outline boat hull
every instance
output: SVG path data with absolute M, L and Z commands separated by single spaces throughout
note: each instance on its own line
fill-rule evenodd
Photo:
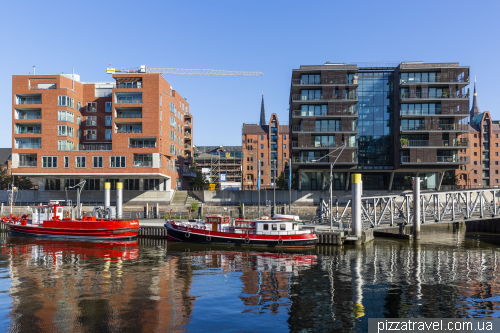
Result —
M 64 238 L 87 239 L 123 239 L 135 237 L 139 234 L 139 227 L 112 229 L 76 229 L 54 228 L 48 228 L 37 226 L 25 225 L 25 226 L 3 222 L 6 226 L 7 230 L 12 233 L 42 237 L 57 237 Z
M 185 228 L 186 227 L 179 227 L 175 228 L 170 224 L 166 222 L 165 226 L 167 229 L 167 236 L 168 240 L 177 241 L 198 243 L 211 244 L 231 244 L 239 246 L 254 246 L 277 247 L 314 247 L 317 242 L 317 237 L 313 234 L 283 235 L 285 236 L 273 235 L 239 234 L 235 233 L 218 232 L 214 232 L 206 230 Z

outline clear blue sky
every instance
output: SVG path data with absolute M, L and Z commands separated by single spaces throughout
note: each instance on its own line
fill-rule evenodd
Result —
M 264 72 L 264 77 L 239 77 L 166 75 L 166 80 L 188 100 L 194 119 L 194 144 L 199 145 L 241 145 L 241 127 L 243 122 L 259 122 L 261 94 L 265 95 L 266 117 L 275 112 L 281 121 L 288 121 L 288 106 L 291 71 L 301 65 L 331 62 L 419 61 L 430 62 L 456 61 L 471 67 L 471 76 L 477 75 L 479 106 L 482 111 L 490 111 L 495 119 L 500 118 L 499 67 L 500 35 L 500 1 L 259 1 L 187 1 L 2 1 L 0 27 L 2 70 L 0 77 L 0 105 L 4 116 L 0 133 L 1 147 L 11 147 L 11 75 L 30 73 L 35 64 L 37 74 L 71 72 L 73 67 L 83 81 L 104 81 L 112 78 L 104 72 L 110 63 L 116 68 L 136 67 L 142 64 L 153 67 L 220 69 Z

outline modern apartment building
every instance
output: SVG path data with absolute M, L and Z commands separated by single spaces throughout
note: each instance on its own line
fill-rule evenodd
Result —
M 499 172 L 500 168 L 500 155 L 499 157 L 500 150 L 499 146 L 500 142 L 500 122 L 492 119 L 489 111 L 481 112 L 478 106 L 476 87 L 474 84 L 474 93 L 472 107 L 470 111 L 470 131 L 462 135 L 463 139 L 468 141 L 470 146 L 469 150 L 461 149 L 458 156 L 467 157 L 471 161 L 470 165 L 461 165 L 455 172 L 459 186 L 466 188 L 499 187 L 500 176 Z
M 243 172 L 243 189 L 252 190 L 257 189 L 258 180 L 259 164 L 260 163 L 260 189 L 272 188 L 275 180 L 290 164 L 290 138 L 288 125 L 280 125 L 278 119 L 277 115 L 273 113 L 270 118 L 269 123 L 265 124 L 265 117 L 264 100 L 262 96 L 261 114 L 259 124 L 243 124 L 242 130 Z
M 210 184 L 215 184 L 217 189 L 241 189 L 242 179 L 242 146 L 221 146 L 196 146 L 194 149 L 194 158 L 197 171 L 201 171 Z
M 445 171 L 457 169 L 471 162 L 466 156 L 460 156 L 459 151 L 469 148 L 468 140 L 459 137 L 469 131 L 468 119 L 469 94 L 466 87 L 469 83 L 469 67 L 453 63 L 435 63 L 409 62 L 382 64 L 342 64 L 328 62 L 323 65 L 303 66 L 292 71 L 290 109 L 292 169 L 296 179 L 296 189 L 313 190 L 328 188 L 330 176 L 330 164 L 335 161 L 333 176 L 333 189 L 346 190 L 350 188 L 349 179 L 352 172 L 361 173 L 365 190 L 403 190 L 411 188 L 411 178 L 417 175 L 421 176 L 423 188 L 432 189 L 439 188 Z M 333 150 L 342 146 L 346 146 L 340 156 Z
M 17 175 L 38 177 L 38 191 L 61 191 L 84 180 L 86 190 L 97 191 L 104 189 L 103 181 L 110 181 L 113 190 L 117 181 L 124 182 L 124 191 L 170 191 L 176 189 L 187 189 L 187 178 L 183 177 L 184 166 L 192 162 L 193 151 L 192 147 L 193 119 L 187 101 L 159 74 L 130 74 L 114 74 L 112 82 L 80 82 L 78 76 L 70 74 L 42 75 L 14 75 L 12 85 L 12 131 L 12 174 Z

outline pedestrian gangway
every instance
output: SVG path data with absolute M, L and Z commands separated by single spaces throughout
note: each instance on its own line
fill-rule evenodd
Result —
M 420 223 L 454 221 L 475 219 L 474 220 L 497 217 L 500 211 L 500 188 L 489 188 L 487 189 L 475 189 L 465 190 L 421 192 L 420 197 L 417 201 L 420 206 Z M 415 202 L 413 193 L 404 193 L 402 194 L 391 194 L 379 196 L 371 196 L 361 197 L 361 213 L 363 229 L 385 226 L 406 225 L 413 223 Z M 342 229 L 350 228 L 351 220 L 352 197 L 345 197 L 341 198 L 333 198 L 331 219 L 334 225 Z M 330 224 L 330 205 L 322 201 L 317 210 L 316 223 Z

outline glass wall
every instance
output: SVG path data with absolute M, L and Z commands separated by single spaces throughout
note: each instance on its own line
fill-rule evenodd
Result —
M 359 98 L 358 107 L 359 113 L 358 124 L 359 138 L 358 143 L 359 147 L 358 154 L 358 169 L 367 170 L 376 170 L 393 169 L 393 140 L 392 136 L 393 118 L 393 107 L 392 103 L 393 87 L 393 71 L 366 71 L 360 70 L 358 74 L 359 78 L 358 94 Z

